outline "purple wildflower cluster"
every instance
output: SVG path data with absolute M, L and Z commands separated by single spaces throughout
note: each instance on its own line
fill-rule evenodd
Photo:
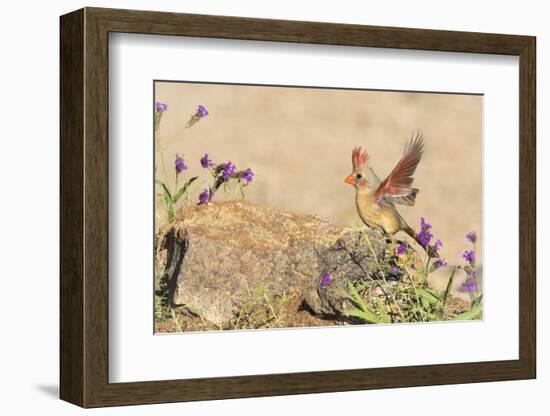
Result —
M 223 184 L 224 188 L 230 180 L 235 179 L 239 184 L 244 198 L 243 188 L 248 185 L 253 181 L 255 175 L 251 168 L 238 171 L 236 166 L 231 160 L 225 163 L 215 164 L 206 152 L 200 160 L 202 168 L 208 169 L 214 178 L 214 184 L 208 188 L 206 188 L 198 195 L 198 205 L 206 204 L 212 200 L 216 192 Z M 185 127 L 189 128 L 210 114 L 208 110 L 204 105 L 199 104 L 187 123 Z M 155 112 L 155 135 L 158 142 L 160 123 L 163 113 L 168 110 L 168 105 L 157 101 L 154 106 Z M 188 169 L 182 154 L 176 153 L 174 161 L 174 165 L 176 177 L 176 187 L 178 177 L 182 172 Z M 164 181 L 165 201 L 169 204 L 175 205 L 176 201 L 172 200 L 171 193 Z M 188 187 L 198 177 L 192 177 L 181 189 L 185 193 Z M 164 154 L 161 152 L 162 161 L 164 167 Z M 181 192 L 177 193 L 179 199 Z
M 154 106 L 155 110 L 154 117 L 154 125 L 156 140 L 158 140 L 158 133 L 160 126 L 160 122 L 164 112 L 168 111 L 168 105 L 157 101 Z
M 248 184 L 253 181 L 254 173 L 250 167 L 242 171 L 237 172 L 236 165 L 231 161 L 222 164 L 216 165 L 209 157 L 206 152 L 200 160 L 201 166 L 206 169 L 211 169 L 213 174 L 219 181 L 223 182 L 227 182 L 230 178 L 235 178 Z
M 199 205 L 211 201 L 216 191 L 224 184 L 228 183 L 231 179 L 235 179 L 240 183 L 242 187 L 246 186 L 252 182 L 254 177 L 254 173 L 250 167 L 244 170 L 238 171 L 236 165 L 230 160 L 225 163 L 217 164 L 212 161 L 207 153 L 205 153 L 200 160 L 201 166 L 206 169 L 209 169 L 212 175 L 215 179 L 214 185 L 206 193 L 206 189 L 199 197 Z
M 333 279 L 330 273 L 328 271 L 327 274 L 326 272 L 322 278 L 321 277 L 320 286 L 325 289 L 326 289 L 328 285 Z
M 462 256 L 467 264 L 463 267 L 467 275 L 466 280 L 462 283 L 462 287 L 469 293 L 471 294 L 478 289 L 477 282 L 477 272 L 475 271 L 476 263 L 476 257 L 475 250 L 465 250 Z M 471 231 L 466 234 L 466 238 L 470 243 L 475 244 L 477 240 L 477 236 L 475 232 Z
M 447 266 L 447 262 L 442 258 L 438 258 L 434 261 L 433 265 L 435 270 L 439 269 L 439 268 Z M 439 239 L 437 240 L 436 240 L 433 247 L 435 251 L 436 252 L 437 252 L 441 249 L 443 245 L 442 241 Z
M 420 225 L 421 229 L 418 235 L 420 242 L 421 243 L 423 247 L 427 247 L 433 237 L 433 235 L 431 232 L 432 225 L 426 222 L 423 216 L 420 219 Z
M 236 166 L 230 161 L 229 161 L 223 166 L 222 175 L 224 181 L 228 181 L 234 175 L 236 168 Z
M 475 252 L 472 250 L 465 250 L 462 256 L 464 260 L 471 264 L 469 265 L 475 264 L 476 257 L 475 256 Z
M 444 259 L 438 258 L 434 261 L 434 263 L 433 265 L 435 270 L 439 269 L 439 268 L 447 266 L 447 262 Z
M 402 241 L 398 247 L 397 247 L 396 251 L 398 255 L 402 255 L 406 253 L 408 246 L 406 242 Z
M 252 182 L 254 175 L 253 171 L 249 168 L 247 168 L 244 172 L 243 170 L 242 178 L 248 183 Z
M 474 292 L 477 288 L 477 285 L 475 277 L 474 278 L 468 279 L 464 282 L 462 283 L 462 287 L 469 293 L 470 293 Z
M 176 155 L 175 161 L 175 165 L 176 175 L 178 175 L 183 171 L 188 169 L 188 167 L 185 163 L 183 158 L 182 157 L 178 152 Z
M 401 268 L 398 264 L 392 264 L 389 272 L 390 276 L 397 280 L 398 279 L 403 275 L 403 272 Z
M 203 157 L 200 160 L 201 166 L 204 168 L 211 168 L 215 166 L 213 162 L 209 159 L 208 154 L 209 153 L 205 153 Z
M 206 107 L 202 105 L 198 105 L 198 107 L 195 114 L 197 117 L 201 118 L 205 117 L 209 115 L 209 113 L 206 108 Z
M 201 205 L 209 202 L 212 200 L 213 194 L 210 190 L 205 188 L 201 193 L 199 196 L 199 203 L 197 204 Z
M 420 232 L 418 233 L 418 237 L 419 243 L 427 250 L 429 257 L 437 257 L 433 264 L 434 270 L 436 270 L 442 267 L 447 266 L 447 262 L 443 259 L 438 257 L 438 251 L 442 248 L 443 244 L 441 240 L 439 239 L 436 240 L 433 246 L 430 246 L 430 243 L 434 237 L 432 230 L 432 225 L 426 221 L 424 217 L 420 217 Z
M 191 117 L 187 123 L 186 127 L 189 128 L 195 124 L 203 118 L 208 117 L 209 113 L 205 106 L 201 104 L 199 104 L 195 112 Z
M 472 243 L 473 244 L 475 244 L 477 240 L 477 233 L 476 235 L 475 231 L 471 231 L 466 234 L 466 239 Z
M 155 105 L 155 111 L 160 113 L 164 112 L 168 110 L 168 105 L 164 103 L 158 102 L 156 102 Z

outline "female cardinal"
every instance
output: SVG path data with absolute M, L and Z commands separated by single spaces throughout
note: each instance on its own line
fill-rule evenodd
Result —
M 369 165 L 369 155 L 367 151 L 362 151 L 361 147 L 355 147 L 352 152 L 352 163 L 353 169 L 351 174 L 345 178 L 345 182 L 354 186 L 356 190 L 356 205 L 359 216 L 368 227 L 382 230 L 387 235 L 392 236 L 401 230 L 405 232 L 426 249 L 416 233 L 406 222 L 396 209 L 394 204 L 401 204 L 410 206 L 414 205 L 419 190 L 411 187 L 413 180 L 413 175 L 421 158 L 423 150 L 423 136 L 418 133 L 405 148 L 404 155 L 386 179 L 380 180 Z

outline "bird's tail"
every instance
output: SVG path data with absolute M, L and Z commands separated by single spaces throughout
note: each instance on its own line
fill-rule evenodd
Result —
M 435 247 L 428 245 L 424 245 L 418 234 L 409 226 L 407 224 L 404 230 L 404 231 L 420 245 L 430 257 L 435 258 L 439 258 L 439 255 Z

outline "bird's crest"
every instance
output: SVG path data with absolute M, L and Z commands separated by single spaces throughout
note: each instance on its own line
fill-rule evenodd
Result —
M 362 151 L 361 147 L 354 147 L 353 151 L 352 152 L 352 161 L 353 169 L 355 169 L 363 165 L 366 165 L 368 161 L 369 157 L 369 155 L 367 151 Z

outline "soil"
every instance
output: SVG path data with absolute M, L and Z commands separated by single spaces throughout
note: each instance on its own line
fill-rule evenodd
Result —
M 307 309 L 303 307 L 302 302 L 298 296 L 294 296 L 292 300 L 287 305 L 285 313 L 285 318 L 278 323 L 277 328 L 315 327 L 330 326 L 342 326 L 350 324 L 339 320 L 322 318 L 314 315 Z M 169 318 L 155 323 L 155 333 L 198 332 L 216 330 L 229 330 L 232 328 L 218 328 L 198 317 L 189 314 L 182 308 L 175 310 L 180 328 L 176 325 L 174 319 Z M 469 303 L 463 299 L 458 297 L 453 297 L 448 300 L 447 309 L 450 316 L 454 316 L 464 312 L 469 309 Z

